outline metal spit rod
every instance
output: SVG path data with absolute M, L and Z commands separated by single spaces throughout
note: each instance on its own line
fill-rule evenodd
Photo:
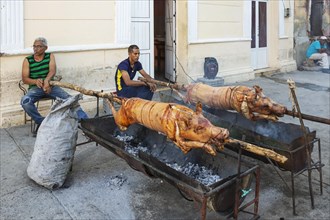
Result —
M 330 119 L 320 117 L 311 115 L 307 115 L 307 114 L 300 113 L 301 117 L 304 119 L 311 121 L 322 123 L 330 125 Z M 294 111 L 287 110 L 285 114 L 288 115 L 295 117 L 299 117 L 299 113 Z

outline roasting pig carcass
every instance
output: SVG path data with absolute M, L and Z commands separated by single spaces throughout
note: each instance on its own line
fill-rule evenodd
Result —
M 116 124 L 122 130 L 126 130 L 129 125 L 136 123 L 141 124 L 150 129 L 163 133 L 171 140 L 185 153 L 189 152 L 193 148 L 201 148 L 211 155 L 216 155 L 216 149 L 222 150 L 224 142 L 229 138 L 229 133 L 227 129 L 217 127 L 211 124 L 209 120 L 202 115 L 202 105 L 197 103 L 195 112 L 189 108 L 185 106 L 173 103 L 165 103 L 145 100 L 138 98 L 122 98 L 121 102 L 121 106 L 117 112 L 112 103 L 108 102 L 113 113 Z
M 233 86 L 213 87 L 205 84 L 199 83 L 194 84 L 190 84 L 184 87 L 187 91 L 185 98 L 185 102 L 191 102 L 195 103 L 200 102 L 210 107 L 218 109 L 227 110 L 235 110 L 240 113 L 244 115 L 247 119 L 251 120 L 266 119 L 274 121 L 278 120 L 278 118 L 284 115 L 287 110 L 285 106 L 277 103 L 268 97 L 265 96 L 262 91 L 262 88 L 256 85 L 252 88 L 244 86 Z

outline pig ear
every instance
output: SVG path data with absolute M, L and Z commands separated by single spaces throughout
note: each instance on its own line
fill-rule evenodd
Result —
M 258 95 L 262 97 L 262 88 L 259 86 L 258 85 L 254 85 L 253 87 L 255 90 L 255 99 L 259 99 Z
M 200 101 L 198 101 L 196 105 L 196 113 L 197 115 L 202 114 L 202 105 Z
M 255 89 L 256 93 L 262 93 L 263 89 L 259 86 L 258 85 L 254 85 L 253 88 Z

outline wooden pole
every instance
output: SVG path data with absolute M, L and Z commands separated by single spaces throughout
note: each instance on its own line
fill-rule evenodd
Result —
M 146 82 L 153 83 L 160 86 L 171 87 L 169 88 L 179 90 L 186 91 L 185 85 L 184 84 L 180 84 L 174 83 L 175 84 L 168 82 L 169 83 L 153 79 L 147 79 L 142 77 L 138 77 L 138 81 L 139 80 L 143 82 Z
M 239 140 L 231 138 L 229 138 L 229 139 L 224 142 L 227 143 L 232 144 L 236 144 L 240 145 L 241 148 L 249 152 L 265 157 L 267 157 L 282 164 L 286 162 L 288 159 L 287 157 L 275 152 L 275 151 L 257 146 L 257 145 L 252 144 Z
M 288 78 L 287 82 L 289 86 L 290 91 L 299 116 L 299 119 L 304 136 L 307 161 L 308 180 L 309 184 L 309 189 L 311 200 L 311 205 L 313 210 L 314 208 L 314 199 L 312 185 L 312 175 L 311 177 L 312 172 L 311 165 L 312 167 L 311 154 L 310 149 L 312 149 L 312 147 L 309 143 L 308 138 L 308 132 L 304 124 L 298 101 L 295 91 L 295 83 L 293 80 L 289 79 Z M 294 210 L 294 215 L 295 213 L 295 208 Z M 293 191 L 292 194 L 294 193 Z
M 50 81 L 50 85 L 53 86 L 57 86 L 69 89 L 74 90 L 86 95 L 99 97 L 106 98 L 113 101 L 118 102 L 116 103 L 121 104 L 121 99 L 116 95 L 110 92 L 111 93 L 107 93 L 98 91 L 89 90 L 79 86 L 69 83 L 57 81 Z

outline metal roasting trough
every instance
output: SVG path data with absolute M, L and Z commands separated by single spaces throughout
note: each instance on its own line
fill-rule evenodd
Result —
M 311 201 L 311 206 L 314 210 L 314 202 L 311 175 L 312 170 L 318 170 L 320 178 L 320 193 L 323 193 L 322 167 L 324 166 L 321 161 L 321 152 L 320 139 L 316 137 L 316 131 L 310 131 L 303 123 L 303 118 L 317 122 L 329 124 L 330 120 L 313 116 L 309 116 L 301 113 L 294 89 L 294 82 L 288 80 L 290 90 L 295 102 L 298 112 L 292 113 L 287 112 L 286 114 L 299 117 L 300 122 L 300 126 L 281 122 L 273 122 L 262 120 L 255 122 L 246 119 L 239 114 L 231 111 L 224 111 L 204 107 L 204 116 L 210 120 L 216 126 L 226 128 L 229 130 L 231 138 L 266 148 L 274 151 L 288 158 L 284 164 L 277 163 L 269 158 L 250 153 L 242 150 L 241 146 L 228 142 L 226 147 L 238 152 L 238 167 L 235 179 L 242 180 L 242 175 L 240 170 L 241 164 L 241 156 L 242 152 L 246 155 L 263 161 L 271 164 L 288 188 L 291 190 L 293 207 L 293 214 L 296 215 L 295 206 L 295 199 L 294 178 L 303 172 L 308 171 L 308 178 Z M 86 95 L 97 96 L 97 117 L 99 110 L 99 97 L 116 99 L 113 93 L 107 93 L 88 90 L 73 84 L 51 81 L 50 84 L 72 89 L 81 92 Z M 173 91 L 168 89 L 159 92 L 160 100 L 164 102 L 175 102 L 180 104 L 184 104 L 181 99 L 173 96 Z M 138 155 L 139 159 L 144 158 L 143 162 L 139 160 L 138 164 L 144 164 L 140 170 L 147 174 L 147 167 L 157 167 L 151 164 L 159 159 L 151 160 L 150 155 L 146 157 L 139 151 Z M 291 188 L 289 185 L 279 171 L 289 171 L 291 174 Z M 318 150 L 318 160 L 313 160 L 311 154 L 316 143 Z M 202 210 L 206 210 L 206 198 L 209 198 L 209 193 L 204 193 L 202 198 Z M 235 202 L 234 217 L 237 217 L 237 211 L 243 209 L 238 209 L 238 193 L 236 193 Z M 181 90 L 183 85 L 180 86 L 176 84 L 170 86 L 170 83 L 161 82 L 162 85 Z M 254 214 L 256 214 L 258 196 L 254 198 L 255 209 Z M 256 187 L 256 194 L 260 193 L 258 187 Z M 202 218 L 205 217 L 205 211 L 202 211 Z M 129 155 L 129 161 L 135 161 Z M 241 184 L 238 184 L 235 189 L 237 190 Z M 149 163 L 144 162 L 149 158 Z M 259 175 L 258 175 L 257 186 L 259 179 Z M 127 154 L 119 154 L 122 156 Z M 192 108 L 195 106 L 188 106 Z
M 307 136 L 305 141 L 304 132 L 299 125 L 290 123 L 278 122 L 274 122 L 266 120 L 252 121 L 247 119 L 237 112 L 216 109 L 203 106 L 203 114 L 213 125 L 229 129 L 230 137 L 240 140 L 265 148 L 273 150 L 278 153 L 287 157 L 288 159 L 284 164 L 278 163 L 268 158 L 260 156 L 244 151 L 243 152 L 244 155 L 260 160 L 271 165 L 291 192 L 292 198 L 292 202 L 293 214 L 296 215 L 295 206 L 295 194 L 294 181 L 295 177 L 304 172 L 313 169 L 319 171 L 320 185 L 320 192 L 323 193 L 322 176 L 322 168 L 324 165 L 321 161 L 321 150 L 320 139 L 316 137 L 316 131 L 310 131 L 306 126 Z M 169 90 L 160 91 L 160 100 L 164 102 L 172 102 L 186 105 L 193 109 L 195 106 L 184 103 L 181 98 L 176 95 L 173 91 Z M 311 159 L 311 155 L 307 155 L 307 151 L 311 154 L 314 148 L 314 145 L 317 145 L 318 157 L 315 161 Z M 281 173 L 283 170 L 291 173 L 291 187 L 287 182 Z M 229 145 L 225 147 L 237 152 L 237 149 Z M 313 209 L 313 193 L 310 192 L 312 207 Z M 309 183 L 311 188 L 312 188 L 311 183 Z M 308 166 L 309 162 L 311 166 Z
M 185 154 L 171 141 L 166 138 L 166 136 L 137 124 L 131 125 L 125 132 L 121 132 L 117 127 L 111 114 L 100 117 L 81 121 L 81 128 L 87 137 L 109 150 L 126 161 L 133 169 L 141 172 L 150 177 L 161 178 L 177 188 L 184 198 L 198 202 L 201 206 L 201 219 L 206 219 L 207 208 L 216 212 L 220 215 L 237 219 L 240 213 L 247 215 L 253 219 L 258 219 L 259 184 L 260 176 L 260 170 L 258 165 L 254 165 L 245 161 L 241 157 L 241 150 L 238 155 L 229 150 L 218 153 L 215 157 L 206 153 L 200 149 L 194 149 Z

